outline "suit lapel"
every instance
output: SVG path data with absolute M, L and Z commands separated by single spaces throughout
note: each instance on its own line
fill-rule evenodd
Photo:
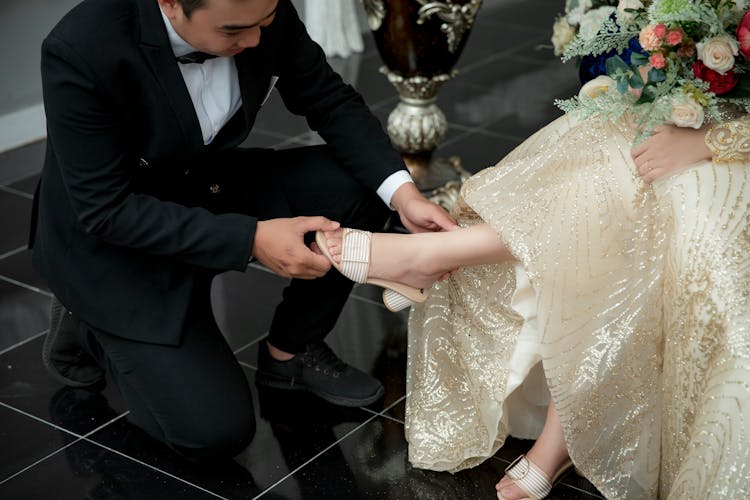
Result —
M 198 118 L 187 88 L 172 51 L 158 4 L 155 0 L 138 0 L 138 4 L 141 27 L 141 37 L 140 46 L 176 117 L 185 138 L 186 145 L 189 150 L 199 150 L 203 148 L 202 134 Z
M 271 80 L 271 75 L 270 66 L 264 62 L 263 52 L 260 47 L 250 49 L 246 49 L 234 58 L 237 69 L 240 88 L 243 104 L 243 109 L 246 125 L 249 127 L 254 121 L 259 108 L 268 90 L 268 86 Z

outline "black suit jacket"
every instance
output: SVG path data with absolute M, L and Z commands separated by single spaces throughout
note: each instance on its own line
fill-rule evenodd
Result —
M 169 178 L 181 174 L 186 163 L 207 168 L 226 150 L 236 147 L 247 137 L 274 75 L 279 77 L 276 86 L 288 110 L 306 117 L 311 128 L 319 132 L 342 165 L 363 184 L 375 190 L 386 177 L 404 167 L 375 118 L 371 115 L 360 96 L 331 70 L 320 47 L 311 40 L 289 0 L 280 0 L 274 22 L 262 31 L 260 44 L 235 56 L 243 105 L 210 145 L 204 147 L 198 119 L 172 51 L 156 0 L 85 0 L 64 17 L 44 41 L 42 49 L 42 78 L 48 134 L 45 163 L 35 202 L 38 207 L 38 221 L 32 229 L 33 262 L 54 293 L 77 315 L 97 328 L 131 339 L 170 344 L 178 343 L 194 282 L 214 272 L 245 269 L 251 252 L 257 219 L 243 214 L 214 214 L 203 208 L 173 201 Z

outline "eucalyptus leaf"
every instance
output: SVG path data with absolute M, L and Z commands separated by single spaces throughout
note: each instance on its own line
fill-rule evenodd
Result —
M 629 82 L 630 87 L 634 89 L 639 89 L 643 87 L 644 83 L 642 78 L 639 72 L 635 71 L 631 76 Z
M 616 78 L 618 93 L 619 91 L 621 95 L 628 91 L 629 83 L 629 82 L 628 78 Z
M 636 104 L 643 104 L 650 103 L 654 101 L 656 96 L 656 87 L 651 84 L 646 84 L 643 88 L 642 92 Z
M 618 54 L 607 59 L 606 64 L 606 68 L 607 74 L 611 76 L 617 74 L 624 72 L 626 73 L 630 71 L 630 69 L 628 65 Z
M 664 81 L 666 78 L 666 74 L 662 69 L 651 68 L 648 73 L 648 83 L 658 83 Z
M 635 66 L 642 66 L 648 64 L 648 56 L 645 55 L 637 52 L 633 52 L 630 57 L 631 64 Z

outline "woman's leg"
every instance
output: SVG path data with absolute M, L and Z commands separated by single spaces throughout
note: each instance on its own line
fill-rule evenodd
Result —
M 390 280 L 420 288 L 427 288 L 447 272 L 466 266 L 497 263 L 515 259 L 496 233 L 486 223 L 470 227 L 447 232 L 434 232 L 410 234 L 373 233 L 372 238 L 372 247 L 368 277 Z M 339 260 L 342 250 L 341 245 L 343 230 L 326 233 L 330 252 L 335 260 Z
M 564 438 L 563 430 L 554 403 L 550 402 L 544 427 L 538 439 L 526 455 L 529 460 L 537 465 L 548 477 L 552 477 L 569 457 Z M 500 482 L 496 485 L 496 489 L 502 494 L 503 498 L 511 500 L 528 496 L 505 475 Z

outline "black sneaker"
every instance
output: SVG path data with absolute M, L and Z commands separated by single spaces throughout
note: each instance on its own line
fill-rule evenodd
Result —
M 42 358 L 44 366 L 55 379 L 69 387 L 88 388 L 104 384 L 104 372 L 90 355 L 83 350 L 76 337 L 80 322 L 77 318 L 64 307 L 57 298 L 53 296 L 51 301 L 50 328 L 43 345 Z
M 347 364 L 338 358 L 325 342 L 317 342 L 307 346 L 306 351 L 287 361 L 279 361 L 272 358 L 266 345 L 260 345 L 256 378 L 257 384 L 278 389 L 295 390 L 306 390 L 331 403 L 344 406 L 363 406 L 373 403 L 383 396 L 384 388 L 377 379 Z

